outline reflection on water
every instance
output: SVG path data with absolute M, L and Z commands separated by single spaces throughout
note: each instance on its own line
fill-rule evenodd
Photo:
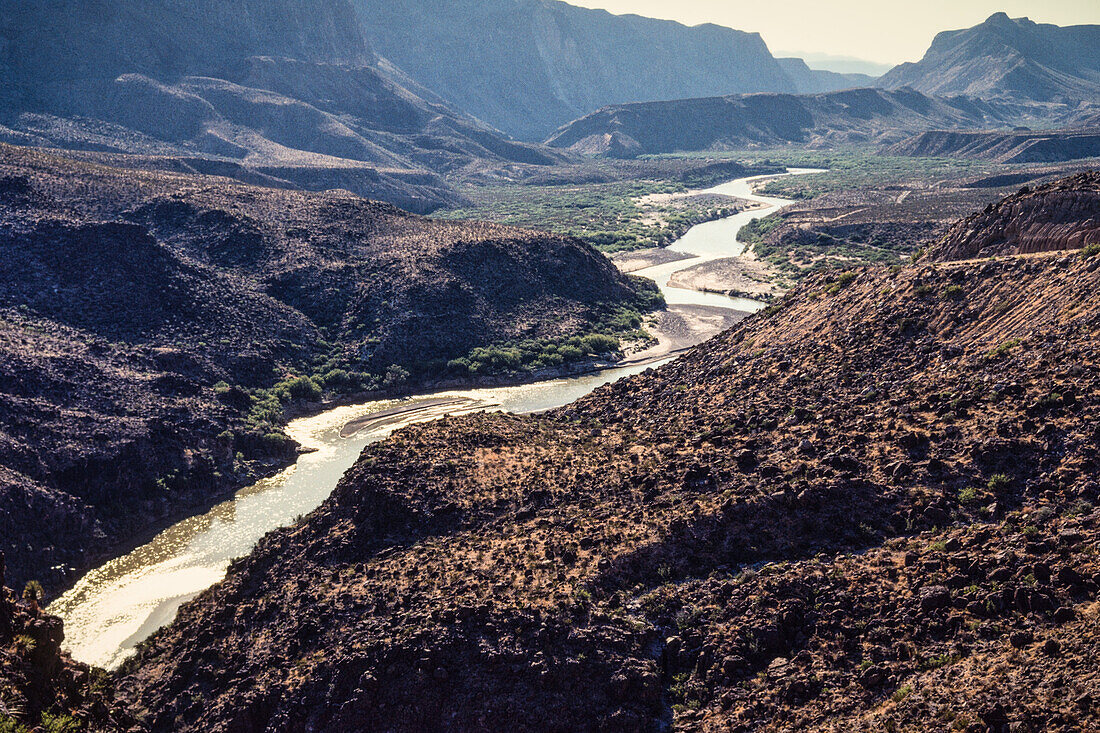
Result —
M 231 559 L 247 555 L 263 535 L 319 507 L 366 445 L 381 440 L 395 430 L 411 424 L 471 410 L 496 409 L 514 413 L 537 412 L 570 403 L 599 386 L 642 371 L 657 364 L 621 368 L 583 376 L 512 387 L 446 391 L 402 400 L 385 400 L 335 408 L 317 416 L 293 420 L 286 432 L 301 444 L 316 451 L 299 457 L 296 465 L 238 492 L 234 498 L 169 528 L 147 544 L 88 573 L 72 589 L 48 607 L 65 621 L 67 648 L 77 660 L 112 669 L 132 654 L 136 645 L 174 617 L 178 607 L 222 579 Z M 764 202 L 770 207 L 695 227 L 670 248 L 695 254 L 697 258 L 655 267 L 635 273 L 656 279 L 670 304 L 691 303 L 753 311 L 762 306 L 758 302 L 667 287 L 670 273 L 712 259 L 739 255 L 743 247 L 736 242 L 736 233 L 747 221 L 769 214 L 787 201 L 751 195 L 749 178 L 709 190 Z M 341 437 L 341 429 L 349 422 L 385 412 L 348 437 Z

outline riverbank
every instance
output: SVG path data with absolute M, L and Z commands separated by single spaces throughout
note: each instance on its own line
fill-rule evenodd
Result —
M 719 259 L 691 266 L 671 274 L 669 282 L 670 286 L 704 292 L 723 293 L 769 302 L 785 293 L 786 289 L 777 282 L 776 273 L 773 269 L 750 254 L 746 254 L 739 257 Z
M 240 491 L 201 516 L 192 516 L 160 533 L 149 542 L 87 574 L 80 582 L 49 608 L 64 620 L 73 657 L 107 667 L 118 666 L 148 634 L 171 620 L 179 606 L 222 578 L 232 559 L 248 554 L 265 533 L 293 523 L 319 506 L 366 445 L 382 440 L 396 429 L 459 412 L 489 409 L 515 413 L 537 412 L 566 405 L 602 385 L 641 372 L 711 338 L 763 307 L 759 302 L 692 293 L 669 286 L 666 276 L 656 280 L 669 305 L 646 324 L 656 342 L 616 362 L 593 360 L 551 370 L 425 382 L 406 384 L 383 393 L 346 394 L 324 403 L 296 403 L 283 413 L 288 435 L 300 446 L 298 460 L 274 475 Z M 697 256 L 710 261 L 718 251 L 730 255 L 738 227 L 786 202 L 761 197 L 768 207 L 697 227 L 671 248 L 688 256 L 666 267 L 677 269 Z

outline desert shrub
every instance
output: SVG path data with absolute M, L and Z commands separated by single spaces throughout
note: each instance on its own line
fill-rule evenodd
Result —
M 1015 338 L 1006 341 L 988 352 L 987 357 L 991 359 L 997 359 L 1002 357 L 1009 353 L 1013 349 L 1020 345 L 1022 342 L 1019 338 Z
M 33 637 L 26 635 L 18 635 L 13 638 L 13 643 L 18 652 L 22 654 L 29 654 L 33 652 L 37 645 L 35 640 Z
M 963 288 L 960 285 L 954 284 L 946 287 L 943 294 L 945 298 L 957 300 L 962 298 L 964 294 Z
M 398 365 L 391 365 L 386 371 L 383 381 L 383 386 L 387 388 L 393 388 L 398 387 L 406 383 L 410 376 L 410 372 Z
M 78 733 L 84 730 L 84 724 L 79 720 L 67 714 L 61 714 L 55 715 L 44 712 L 41 717 L 41 728 L 47 733 Z
M 280 384 L 276 389 L 285 389 L 291 400 L 299 400 L 316 401 L 320 399 L 322 395 L 322 389 L 311 377 L 301 376 L 286 381 Z
M 27 582 L 24 588 L 22 596 L 24 600 L 36 602 L 40 602 L 44 597 L 44 591 L 42 585 L 36 580 L 32 580 Z

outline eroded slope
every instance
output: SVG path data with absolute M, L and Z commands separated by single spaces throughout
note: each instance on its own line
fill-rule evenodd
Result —
M 603 388 L 569 407 L 536 419 L 487 414 L 417 426 L 367 450 L 327 502 L 299 526 L 271 534 L 217 586 L 182 609 L 178 622 L 155 636 L 126 670 L 126 693 L 157 730 L 261 730 L 269 726 L 322 730 L 383 729 L 646 730 L 663 726 L 744 730 L 871 729 L 947 730 L 966 711 L 977 730 L 1096 723 L 1091 709 L 1052 692 L 1072 675 L 1075 695 L 1096 695 L 1094 677 L 1078 672 L 1099 641 L 1087 630 L 1096 592 L 1090 537 L 1095 536 L 1098 288 L 1098 261 L 1070 254 L 813 277 L 796 295 L 665 367 Z M 991 666 L 1005 674 L 995 686 L 975 676 Z

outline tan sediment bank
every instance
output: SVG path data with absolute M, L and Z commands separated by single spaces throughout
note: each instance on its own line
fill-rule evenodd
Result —
M 730 293 L 742 297 L 766 300 L 781 296 L 786 290 L 775 281 L 775 273 L 768 265 L 749 255 L 720 259 L 698 264 L 673 273 L 670 277 L 669 284 L 673 287 L 710 292 Z

